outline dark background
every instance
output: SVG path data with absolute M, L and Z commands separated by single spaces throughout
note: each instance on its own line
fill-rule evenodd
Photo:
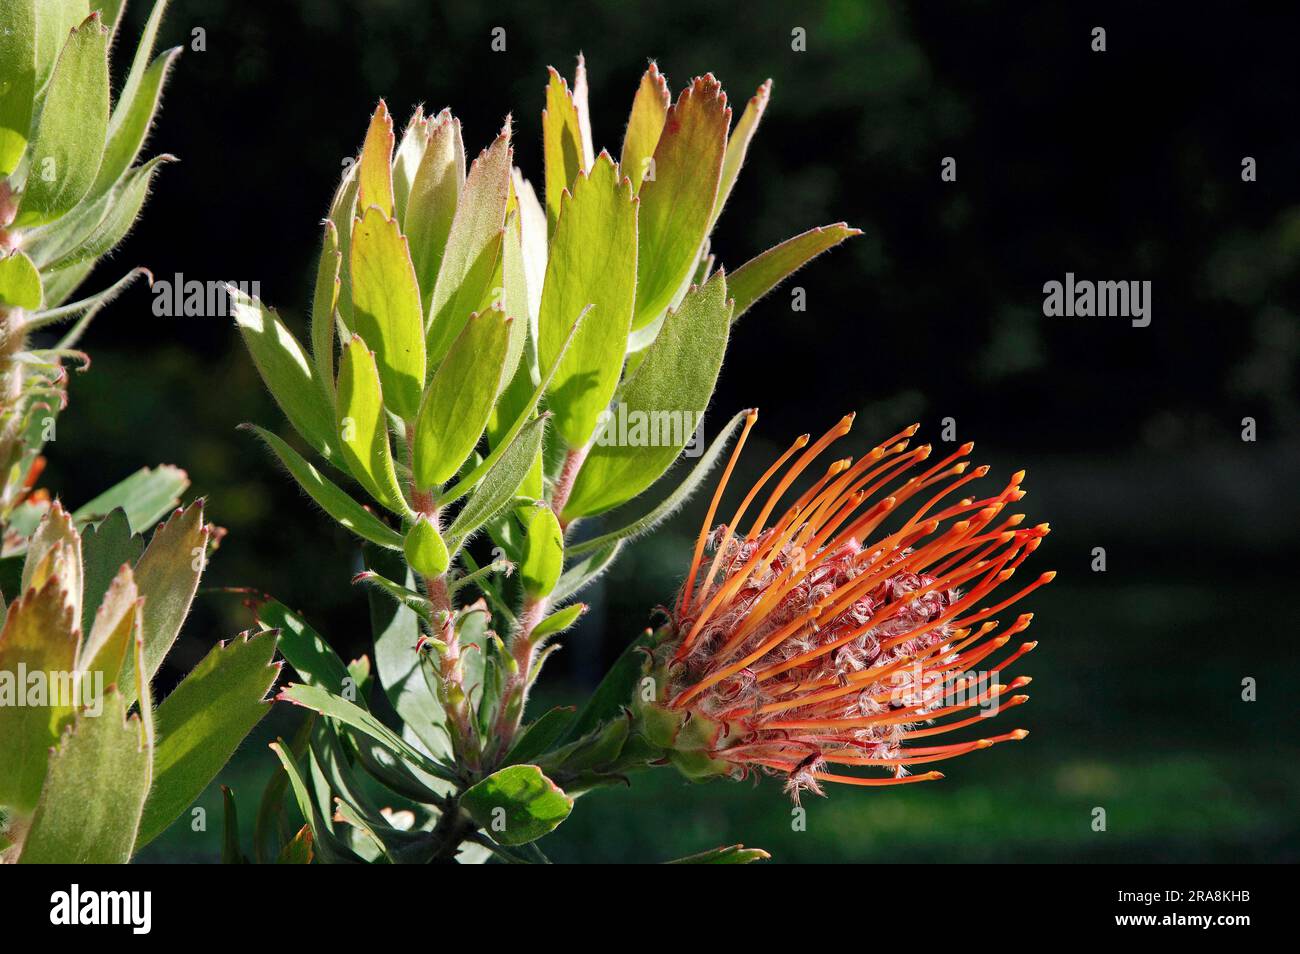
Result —
M 540 112 L 548 63 L 570 75 L 579 49 L 588 58 L 595 143 L 617 155 L 632 94 L 648 58 L 656 59 L 675 93 L 696 73 L 715 72 L 738 112 L 763 78 L 774 78 L 773 99 L 713 243 L 729 268 L 806 227 L 845 219 L 866 233 L 810 266 L 738 323 L 712 408 L 715 426 L 746 405 L 763 411 L 741 471 L 760 471 L 777 445 L 857 410 L 854 451 L 917 419 L 933 442 L 947 416 L 998 476 L 1028 468 L 1026 513 L 1055 529 L 1030 565 L 1060 570 L 1058 581 L 1028 599 L 1040 648 L 1025 661 L 1035 701 L 998 721 L 1031 729 L 1031 740 L 949 763 L 945 782 L 887 790 L 835 790 L 809 803 L 808 832 L 791 832 L 789 806 L 776 784 L 689 786 L 667 769 L 585 798 L 547 846 L 555 859 L 660 859 L 735 840 L 770 848 L 782 860 L 1296 860 L 1300 771 L 1296 733 L 1295 571 L 1300 548 L 1297 284 L 1300 211 L 1296 18 L 1241 4 L 1100 6 L 954 3 L 685 3 L 439 4 L 414 0 L 176 0 L 163 27 L 163 45 L 185 44 L 202 28 L 207 51 L 181 55 L 151 147 L 184 160 L 164 170 L 134 236 L 90 280 L 100 286 L 136 263 L 164 276 L 261 283 L 262 294 L 302 334 L 317 250 L 319 219 L 380 95 L 401 119 L 417 104 L 456 111 L 473 157 L 513 111 L 518 165 L 540 186 Z M 75 379 L 46 482 L 76 504 L 145 462 L 183 465 L 228 535 L 205 581 L 210 587 L 256 586 L 301 609 L 347 655 L 366 651 L 365 599 L 350 586 L 353 547 L 235 425 L 252 420 L 288 432 L 226 319 L 155 318 L 143 285 L 102 314 L 84 342 L 95 368 Z M 595 595 L 595 609 L 548 668 L 544 702 L 576 702 L 679 582 L 704 504 L 699 500 L 660 532 L 631 548 Z M 1070 270 L 1083 279 L 1152 281 L 1153 323 L 1141 329 L 1120 318 L 1044 318 L 1041 286 Z M 203 596 L 164 675 L 176 679 L 215 641 L 250 625 L 236 597 Z M 262 743 L 295 718 L 277 710 L 223 774 L 249 812 L 275 760 Z M 146 858 L 212 860 L 217 832 L 198 837 L 180 824 Z M 135 0 L 125 36 L 137 36 L 147 5 Z M 790 311 L 790 286 L 807 289 L 808 312 Z M 957 158 L 958 181 L 940 182 L 942 157 Z M 1107 52 L 1090 51 L 1092 27 L 1107 28 Z M 1257 159 L 1258 182 L 1241 181 L 1242 157 Z M 793 27 L 807 29 L 807 53 L 790 50 Z M 495 26 L 507 29 L 507 53 L 490 51 Z M 1257 679 L 1259 702 L 1241 701 L 1244 678 Z M 1092 831 L 1093 808 L 1107 809 L 1107 832 Z M 1242 441 L 1242 418 L 1257 421 L 1258 441 Z M 1105 573 L 1090 570 L 1097 546 L 1108 555 Z

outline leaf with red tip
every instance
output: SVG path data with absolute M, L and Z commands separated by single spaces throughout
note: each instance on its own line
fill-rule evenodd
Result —
M 142 631 L 145 678 L 151 680 L 177 637 L 187 615 L 206 563 L 209 528 L 204 524 L 203 501 L 199 499 L 182 511 L 178 510 L 157 530 L 134 569 L 135 582 L 139 593 L 145 600 Z M 120 682 L 126 699 L 134 701 L 138 694 L 134 672 L 128 666 Z
M 377 207 L 388 219 L 394 215 L 395 203 L 392 175 L 392 159 L 394 140 L 392 121 L 384 101 L 380 100 L 371 120 L 358 164 L 358 209 L 363 211 L 372 206 Z
M 620 169 L 623 175 L 631 179 L 634 191 L 639 189 L 663 130 L 671 99 L 667 83 L 655 63 L 651 62 L 638 87 L 633 102 L 620 157 Z
M 431 367 L 439 362 L 463 328 L 470 314 L 480 310 L 491 300 L 494 281 L 500 267 L 501 240 L 509 194 L 511 161 L 510 130 L 508 123 L 498 137 L 474 162 L 467 177 L 450 227 L 427 318 L 428 360 Z
M 29 672 L 69 672 L 73 670 L 77 645 L 72 610 L 57 579 L 51 579 L 38 590 L 27 593 L 9 605 L 4 627 L 0 632 L 0 672 L 13 674 L 15 681 L 21 664 Z M 72 719 L 73 709 L 68 705 L 24 705 L 0 704 L 0 751 L 3 755 L 3 769 L 0 773 L 0 803 L 26 813 L 35 806 L 41 789 L 51 748 L 58 742 L 62 729 Z M 12 691 L 27 692 L 27 686 L 15 686 Z
M 678 101 L 666 114 L 664 128 L 654 151 L 654 179 L 645 179 L 640 188 L 637 295 L 633 330 L 649 325 L 667 307 L 692 271 L 705 238 L 717 195 L 731 115 L 719 83 L 710 75 L 698 79 L 680 94 Z

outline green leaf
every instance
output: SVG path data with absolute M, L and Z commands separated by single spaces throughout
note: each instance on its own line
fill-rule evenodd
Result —
M 93 616 L 87 637 L 78 651 L 77 667 L 87 678 L 104 680 L 105 684 L 112 685 L 118 682 L 131 650 L 142 640 L 143 620 L 143 599 L 139 597 L 130 565 L 122 564 L 110 584 Z
M 434 289 L 465 178 L 465 159 L 459 121 L 445 110 L 433 119 L 428 141 L 413 180 L 402 227 L 408 238 L 411 256 L 421 291 L 424 313 L 428 312 Z
M 576 603 L 563 608 L 542 620 L 534 629 L 531 635 L 534 641 L 563 632 L 573 625 L 584 614 L 588 608 L 586 604 Z
M 405 421 L 413 420 L 419 408 L 425 377 L 425 346 L 420 293 L 406 240 L 401 234 L 397 223 L 373 206 L 365 210 L 353 228 L 350 263 L 354 312 L 351 326 L 374 350 L 387 406 Z
M 631 499 L 649 486 L 669 468 L 694 433 L 713 392 L 726 348 L 731 315 L 725 276 L 720 271 L 704 285 L 694 287 L 675 311 L 670 312 L 643 362 L 623 390 L 616 416 L 611 414 L 582 467 L 564 510 L 564 520 L 600 513 Z M 620 434 L 617 426 L 625 407 L 627 420 L 645 424 L 646 440 L 632 440 L 633 434 Z
M 632 180 L 634 191 L 638 190 L 650 166 L 650 162 L 662 133 L 671 98 L 666 81 L 655 63 L 651 62 L 638 87 L 633 102 L 620 157 L 620 168 L 623 174 Z
M 83 600 L 82 633 L 90 633 L 95 619 L 96 611 L 123 564 L 134 566 L 144 549 L 144 538 L 133 534 L 128 517 L 123 509 L 117 507 L 96 525 L 87 526 L 82 532 L 83 570 Z M 114 669 L 110 682 L 119 670 Z
M 331 411 L 325 396 L 328 392 L 295 336 L 280 320 L 273 310 L 265 307 L 259 299 L 249 298 L 232 286 L 227 288 L 234 319 L 264 383 L 297 432 L 328 460 L 336 454 Z
M 514 500 L 516 492 L 527 477 L 535 457 L 541 450 L 547 420 L 545 416 L 530 420 L 505 448 L 502 454 L 484 476 L 459 512 L 446 532 L 449 549 L 455 552 L 470 534 L 489 521 Z
M 279 631 L 278 647 L 283 657 L 308 684 L 320 686 L 333 693 L 342 695 L 348 685 L 349 673 L 342 660 L 321 636 L 300 615 L 274 599 L 258 604 L 256 609 L 257 621 L 265 629 Z
M 328 825 L 328 820 L 322 816 L 303 776 L 300 768 L 292 753 L 288 751 L 281 738 L 269 746 L 279 759 L 289 780 L 297 805 L 313 831 L 315 847 L 324 863 L 362 863 L 363 859 L 332 834 Z
M 119 244 L 133 226 L 146 199 L 155 173 L 161 165 L 176 161 L 174 156 L 163 154 L 130 171 L 113 189 L 111 193 L 88 206 L 87 218 L 76 218 L 80 212 L 74 209 L 67 221 L 75 224 L 75 230 L 68 232 L 63 221 L 50 226 L 51 231 L 68 236 L 66 241 L 51 244 L 51 251 L 41 253 L 41 264 L 46 276 L 46 303 L 62 301 L 80 282 L 95 260 L 109 252 Z
M 541 755 L 553 747 L 564 734 L 570 721 L 574 718 L 575 711 L 572 706 L 552 708 L 535 721 L 526 727 L 504 759 L 506 765 L 526 763 Z
M 644 650 L 653 646 L 657 640 L 656 634 L 648 628 L 625 649 L 601 681 L 571 726 L 563 741 L 572 741 L 582 738 L 602 724 L 620 716 L 632 699 L 645 670 L 646 656 Z
M 316 467 L 299 455 L 286 443 L 275 435 L 254 425 L 244 425 L 264 441 L 305 492 L 335 521 L 361 538 L 389 549 L 401 549 L 402 537 L 335 484 L 322 475 Z
M 146 679 L 151 680 L 174 642 L 187 615 L 205 565 L 209 531 L 204 522 L 203 501 L 198 499 L 184 510 L 178 510 L 155 532 L 133 572 L 139 594 L 145 598 L 143 622 L 143 654 Z M 121 685 L 126 698 L 134 702 L 138 693 L 133 673 L 129 669 L 124 671 Z
M 422 105 L 417 105 L 401 137 L 392 161 L 392 178 L 394 194 L 394 216 L 399 222 L 404 221 L 414 177 L 422 159 L 429 133 L 429 120 L 425 117 Z
M 450 560 L 447 548 L 435 524 L 425 514 L 420 514 L 407 533 L 404 544 L 405 555 L 411 568 L 426 578 L 439 577 L 447 570 Z
M 334 399 L 335 374 L 334 369 L 336 314 L 342 281 L 340 277 L 342 261 L 338 231 L 333 222 L 327 219 L 324 224 L 324 236 L 318 266 L 311 314 L 310 337 L 316 377 L 331 405 Z
M 574 801 L 534 765 L 515 765 L 497 771 L 468 789 L 461 798 L 461 805 L 480 826 L 498 843 L 509 846 L 527 844 L 554 830 L 571 812 Z
M 561 360 L 570 346 L 590 309 L 590 305 L 582 311 L 570 328 L 557 357 L 517 414 L 513 423 L 502 435 L 494 438 L 494 445 L 488 456 L 438 497 L 438 505 L 445 506 L 457 500 L 475 487 L 496 465 L 499 459 L 511 448 L 516 437 L 529 422 L 534 420 L 532 416 L 539 402 L 549 387 Z
M 14 226 L 25 227 L 51 222 L 76 206 L 88 193 L 94 181 L 103 155 L 109 118 L 108 32 L 94 15 L 72 32 L 60 55 L 45 96 L 41 116 L 28 156 L 29 171 Z
M 42 288 L 40 276 L 36 267 L 25 253 L 18 249 L 5 256 L 0 256 L 0 304 L 33 312 L 41 307 L 42 301 Z
M 434 375 L 427 391 L 416 423 L 413 465 L 416 486 L 425 490 L 440 486 L 456 474 L 479 442 L 496 398 L 509 341 L 511 322 L 502 311 L 491 309 L 470 319 Z
M 519 568 L 520 578 L 526 596 L 535 599 L 550 594 L 558 582 L 564 562 L 564 547 L 563 532 L 552 509 L 542 502 L 528 510 L 532 511 L 524 517 L 525 537 L 522 557 Z
M 385 102 L 381 99 L 372 117 L 358 164 L 358 208 L 363 214 L 371 207 L 377 208 L 385 218 L 393 218 L 395 206 L 391 169 L 394 138 L 392 123 Z
M 9 0 L 5 6 L 5 28 L 0 31 L 0 179 L 4 179 L 17 168 L 25 150 L 30 129 L 36 88 L 38 28 L 36 7 L 38 0 Z
M 71 607 L 58 580 L 54 578 L 34 592 L 28 592 L 10 604 L 4 626 L 0 633 L 0 672 L 17 674 L 20 665 L 30 672 L 69 672 L 73 670 L 77 643 Z M 72 719 L 73 711 L 65 699 L 59 699 L 60 705 L 0 705 L 0 752 L 4 752 L 4 770 L 0 772 L 0 803 L 25 813 L 31 810 L 40 794 L 51 747 L 57 743 L 64 726 Z
M 661 502 L 644 515 L 618 529 L 569 546 L 569 557 L 587 554 L 595 555 L 628 538 L 647 533 L 681 507 L 695 490 L 701 485 L 719 459 L 729 440 L 746 416 L 752 412 L 747 410 L 739 412 L 722 429 L 682 482 Z M 564 588 L 563 578 L 559 590 Z
M 341 455 L 349 470 L 374 499 L 396 513 L 405 515 L 408 510 L 398 484 L 391 453 L 386 414 L 383 405 L 379 373 L 374 356 L 360 337 L 355 335 L 344 346 L 340 363 L 337 392 L 337 416 Z
M 773 80 L 767 79 L 758 89 L 754 96 L 749 99 L 741 118 L 728 140 L 722 168 L 717 198 L 711 215 L 708 232 L 711 232 L 733 188 L 745 159 L 747 150 L 768 103 Z
M 460 195 L 439 268 L 428 315 L 429 364 L 438 363 L 460 332 L 471 312 L 479 310 L 484 301 L 490 299 L 501 248 L 501 233 L 504 223 L 509 190 L 511 157 L 508 126 L 472 164 Z
M 150 749 L 144 742 L 140 717 L 126 717 L 126 700 L 115 687 L 104 693 L 102 714 L 93 718 L 81 716 L 50 757 L 49 769 L 19 861 L 32 864 L 122 864 L 130 859 L 150 782 Z
M 276 647 L 276 633 L 268 631 L 246 634 L 214 647 L 159 706 L 156 716 L 157 741 L 154 756 L 154 784 L 141 821 L 137 849 L 161 833 L 198 797 L 252 729 L 271 708 L 266 696 L 281 668 L 271 663 Z
M 546 107 L 543 111 L 543 147 L 548 233 L 554 233 L 561 210 L 562 194 L 572 188 L 583 169 L 583 147 L 578 113 L 566 81 L 553 68 L 549 68 L 549 80 L 546 92 Z
M 412 746 L 367 711 L 354 704 L 317 686 L 301 684 L 292 684 L 281 691 L 276 699 L 308 708 L 353 727 L 400 755 L 422 771 L 446 780 L 455 780 L 449 770 Z
M 310 824 L 304 824 L 294 837 L 285 845 L 277 859 L 277 864 L 311 864 L 314 856 L 312 831 Z
M 771 856 L 768 852 L 762 849 L 746 848 L 742 845 L 736 844 L 717 848 L 671 861 L 666 864 L 706 864 L 715 865 L 748 864 L 756 861 L 769 860 Z
M 729 277 L 728 284 L 735 303 L 732 321 L 739 319 L 753 304 L 813 258 L 848 238 L 862 234 L 860 230 L 848 227 L 844 222 L 815 228 L 792 238 L 762 253 L 744 264 Z
M 553 366 L 575 317 L 590 305 L 591 310 L 561 359 L 548 395 L 548 406 L 556 415 L 556 430 L 570 447 L 581 447 L 590 439 L 616 388 L 627 346 L 634 297 L 637 293 L 637 207 L 628 181 L 619 182 L 617 167 L 603 151 L 589 174 L 579 174 L 571 196 L 566 195 L 551 244 L 541 302 L 539 321 L 539 360 L 543 367 Z
M 575 595 L 601 575 L 613 562 L 622 546 L 623 540 L 614 539 L 585 552 L 582 558 L 571 564 L 561 576 L 550 597 L 551 604 L 558 604 Z M 570 556 L 573 556 L 573 549 L 581 544 L 570 546 Z
M 169 70 L 181 51 L 179 46 L 163 53 L 144 69 L 138 83 L 133 85 L 130 78 L 112 114 L 107 131 L 107 145 L 90 196 L 98 196 L 106 193 L 130 167 L 139 154 L 154 119 Z M 154 10 L 160 11 L 166 4 L 160 2 Z M 143 65 L 137 56 L 136 68 Z
M 718 189 L 731 114 L 720 86 L 711 74 L 695 80 L 668 111 L 663 132 L 654 151 L 654 179 L 643 182 L 638 194 L 640 200 L 636 307 L 633 328 L 637 330 L 649 324 L 669 306 L 693 268 L 707 232 Z
M 247 864 L 247 859 L 243 854 L 240 845 L 240 841 L 237 806 L 233 793 L 229 787 L 222 785 L 221 789 L 223 800 L 223 817 L 222 864 Z M 310 831 L 309 826 L 303 826 L 306 830 Z
M 169 465 L 161 465 L 155 468 L 142 468 L 82 506 L 72 515 L 78 523 L 94 522 L 102 519 L 117 509 L 123 509 L 132 533 L 142 533 L 179 505 L 180 498 L 191 483 L 185 470 Z

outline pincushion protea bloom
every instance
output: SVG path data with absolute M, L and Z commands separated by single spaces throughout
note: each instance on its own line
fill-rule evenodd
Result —
M 641 708 L 648 735 L 667 748 L 672 762 L 692 777 L 743 776 L 755 771 L 782 776 L 795 800 L 803 789 L 822 795 L 821 782 L 877 786 L 941 779 L 938 770 L 911 775 L 913 769 L 1028 735 L 1024 730 L 936 745 L 932 737 L 978 725 L 998 709 L 1022 704 L 1028 696 L 1011 694 L 1031 681 L 1024 675 L 1002 684 L 996 678 L 1036 645 L 1027 641 L 1001 659 L 992 658 L 1029 625 L 1032 614 L 1023 614 L 1002 630 L 994 616 L 1055 576 L 1050 571 L 1004 599 L 993 596 L 1049 533 L 1046 524 L 1021 529 L 1023 514 L 1004 512 L 1024 496 L 1019 471 L 992 497 L 956 496 L 959 490 L 988 474 L 987 466 L 969 468 L 970 443 L 932 465 L 930 445 L 908 449 L 915 425 L 887 439 L 858 460 L 840 459 L 783 511 L 776 510 L 793 484 L 831 444 L 849 431 L 853 418 L 847 415 L 820 439 L 798 438 L 749 490 L 729 523 L 713 526 L 720 501 L 756 414 L 751 411 L 709 508 L 682 591 L 672 611 L 671 636 L 654 653 L 660 688 L 658 702 Z M 762 491 L 776 481 L 747 530 L 741 525 Z M 864 769 L 884 769 L 885 775 L 857 774 Z M 904 520 L 905 504 L 919 503 Z

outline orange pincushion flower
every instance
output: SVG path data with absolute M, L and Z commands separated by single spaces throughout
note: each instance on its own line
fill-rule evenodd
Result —
M 1023 614 L 1001 632 L 994 615 L 1054 577 L 1048 572 L 1004 599 L 993 596 L 1048 533 L 1047 524 L 1021 529 L 1023 515 L 1004 512 L 1023 497 L 1021 471 L 992 497 L 954 497 L 960 489 L 986 475 L 988 467 L 969 468 L 970 443 L 928 467 L 931 447 L 908 448 L 917 425 L 901 431 L 856 461 L 840 459 L 775 519 L 776 507 L 801 473 L 852 425 L 848 415 L 815 443 L 802 435 L 747 493 L 729 524 L 713 527 L 718 504 L 757 413 L 751 411 L 710 506 L 683 589 L 672 613 L 674 638 L 658 654 L 667 685 L 656 708 L 659 722 L 674 727 L 674 760 L 690 774 L 743 776 L 754 770 L 784 776 L 795 799 L 804 788 L 820 795 L 822 781 L 877 786 L 942 778 L 937 770 L 912 775 L 909 770 L 1028 734 L 1022 730 L 945 744 L 928 744 L 932 736 L 979 725 L 987 715 L 1027 700 L 1013 692 L 1031 681 L 1023 675 L 1003 684 L 997 677 L 1036 645 L 1029 641 L 995 662 L 990 658 L 1028 626 L 1033 614 Z M 740 525 L 764 487 L 777 480 L 747 531 Z M 884 777 L 842 773 L 866 768 L 885 769 Z M 903 504 L 919 502 L 904 520 Z

